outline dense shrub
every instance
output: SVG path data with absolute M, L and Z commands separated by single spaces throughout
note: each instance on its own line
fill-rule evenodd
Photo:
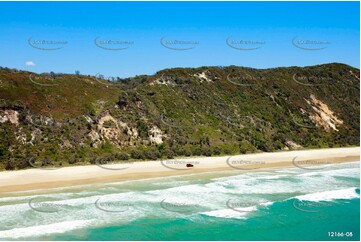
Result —
M 214 147 L 213 150 L 213 154 L 216 155 L 220 155 L 221 153 L 221 149 L 218 147 Z
M 145 158 L 144 154 L 141 150 L 137 150 L 135 149 L 131 151 L 131 158 L 136 159 L 143 159 Z
M 203 151 L 201 152 L 203 156 L 211 156 L 212 154 L 212 150 L 208 147 L 203 147 L 201 150 Z
M 188 157 L 192 155 L 192 153 L 189 149 L 185 149 L 185 151 L 184 155 Z
M 145 157 L 150 160 L 157 160 L 159 157 L 160 156 L 158 151 L 154 149 L 150 149 L 152 150 L 148 150 L 144 152 Z
M 164 149 L 162 153 L 162 157 L 163 156 L 169 159 L 170 159 L 174 158 L 174 154 L 172 150 L 168 149 Z
M 202 149 L 199 147 L 192 147 L 192 155 L 195 156 L 201 156 L 202 154 Z
M 227 155 L 231 155 L 233 153 L 231 149 L 227 147 L 224 147 L 223 149 L 223 153 Z
M 240 147 L 240 153 L 242 154 L 246 154 L 247 153 L 247 149 L 244 147 Z
M 116 153 L 115 158 L 118 160 L 128 160 L 129 159 L 129 155 L 126 153 L 119 152 L 121 153 Z
M 73 157 L 71 157 L 68 159 L 68 163 L 71 164 L 75 164 L 76 163 L 76 159 L 73 155 Z
M 186 150 L 185 149 L 184 147 L 176 146 L 177 147 L 173 147 L 172 150 L 174 154 L 178 156 L 182 156 L 185 155 Z
M 5 162 L 5 169 L 8 170 L 13 170 L 22 169 L 26 168 L 30 166 L 28 162 L 24 159 L 20 158 L 11 158 Z

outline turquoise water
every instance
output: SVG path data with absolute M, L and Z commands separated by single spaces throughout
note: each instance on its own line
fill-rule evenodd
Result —
M 0 240 L 356 240 L 360 239 L 360 213 L 359 164 L 355 163 L 321 166 L 311 170 L 292 168 L 264 171 L 234 171 L 199 174 L 125 182 L 50 190 L 7 195 L 0 197 Z

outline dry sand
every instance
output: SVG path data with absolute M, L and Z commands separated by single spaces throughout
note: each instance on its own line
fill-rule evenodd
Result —
M 269 153 L 262 153 L 232 156 L 214 157 L 204 157 L 186 158 L 162 161 L 131 162 L 106 165 L 75 166 L 49 170 L 50 169 L 33 169 L 14 171 L 6 171 L 0 172 L 0 193 L 62 187 L 87 184 L 112 182 L 157 177 L 216 171 L 231 170 L 248 171 L 255 171 L 267 168 L 277 168 L 294 166 L 303 169 L 314 169 L 314 165 L 325 165 L 335 163 L 358 161 L 360 160 L 360 147 L 353 147 L 349 148 L 336 148 L 309 150 L 289 151 Z M 187 163 L 193 164 L 195 166 L 190 168 L 185 167 Z

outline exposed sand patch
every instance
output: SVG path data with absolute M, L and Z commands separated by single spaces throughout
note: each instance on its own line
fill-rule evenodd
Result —
M 5 109 L 5 110 L 0 112 L 0 123 L 4 123 L 8 121 L 13 124 L 18 125 L 19 123 L 19 115 L 18 111 L 10 109 Z
M 331 131 L 331 129 L 338 132 L 337 125 L 341 125 L 343 124 L 343 120 L 339 119 L 334 113 L 326 104 L 319 100 L 313 95 L 311 95 L 311 102 L 308 103 L 312 105 L 313 110 L 315 111 L 314 114 L 311 114 L 310 117 L 311 120 L 316 123 L 317 126 L 322 127 L 327 131 Z
M 153 126 L 149 131 L 150 135 L 149 136 L 149 140 L 153 143 L 157 144 L 161 144 L 163 143 L 163 139 L 164 135 L 163 133 L 157 126 Z
M 8 171 L 0 172 L 0 192 L 9 192 L 62 187 L 103 182 L 113 182 L 127 180 L 134 180 L 155 177 L 170 176 L 195 173 L 228 170 L 234 170 L 235 168 L 229 165 L 229 156 L 224 157 L 202 157 L 178 159 L 178 161 L 182 161 L 181 170 L 168 169 L 161 161 L 156 161 L 121 163 L 106 166 L 114 170 L 103 169 L 96 165 L 66 167 L 55 170 L 48 170 L 34 169 L 15 171 Z M 289 167 L 300 167 L 295 165 L 295 158 L 299 165 L 328 164 L 344 162 L 359 161 L 360 157 L 360 147 L 353 147 L 351 148 L 340 148 L 279 152 L 250 154 L 233 156 L 232 161 L 239 161 L 243 162 L 242 169 L 246 168 L 244 172 L 256 171 L 262 169 Z M 195 163 L 194 167 L 185 170 L 184 163 Z
M 208 77 L 206 72 L 204 72 L 200 73 L 194 74 L 195 77 L 199 78 L 201 83 L 204 81 L 208 82 L 212 82 L 212 80 Z

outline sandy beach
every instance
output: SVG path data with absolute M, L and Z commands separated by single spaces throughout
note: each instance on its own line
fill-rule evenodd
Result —
M 54 169 L 33 169 L 14 171 L 6 171 L 0 172 L 0 193 L 6 192 L 25 191 L 38 189 L 55 188 L 96 183 L 101 183 L 140 179 L 156 177 L 179 175 L 200 172 L 207 172 L 227 170 L 254 171 L 265 169 L 294 166 L 303 169 L 311 169 L 316 165 L 324 165 L 336 163 L 358 161 L 360 160 L 360 147 L 352 147 L 348 148 L 338 148 L 307 150 L 277 152 L 240 155 L 234 156 L 182 158 L 170 160 L 156 161 L 128 162 L 104 165 L 95 165 L 66 167 Z M 187 167 L 187 164 L 192 164 L 194 167 Z

